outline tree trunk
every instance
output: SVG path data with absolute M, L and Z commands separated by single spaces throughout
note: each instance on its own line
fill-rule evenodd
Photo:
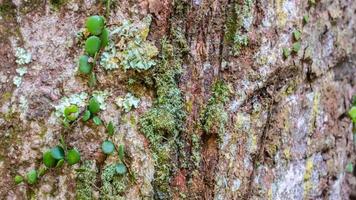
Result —
M 83 0 L 0 0 L 0 100 L 0 197 L 4 199 L 255 199 L 356 199 L 355 154 L 355 129 L 347 113 L 352 105 L 352 96 L 356 94 L 356 0 L 311 0 L 307 1 L 279 0 L 264 1 L 248 0 L 141 0 L 137 1 Z M 78 73 L 78 58 L 86 52 L 85 43 L 90 34 L 85 27 L 87 16 L 100 15 L 105 17 L 107 29 L 111 32 L 109 46 L 102 48 L 90 62 L 93 67 L 90 76 Z M 58 145 L 65 149 L 64 165 L 48 168 L 44 166 L 43 153 Z M 70 166 L 69 151 L 75 147 L 80 153 L 80 162 Z M 104 140 L 112 141 L 116 150 L 108 155 L 103 154 L 102 145 Z M 79 109 L 74 121 L 70 121 L 64 110 L 72 105 Z M 97 101 L 101 111 L 95 114 L 88 105 L 93 96 Z M 127 173 L 120 173 L 116 168 L 119 162 L 126 167 Z M 36 181 L 31 184 L 30 170 L 37 170 Z M 91 110 L 91 118 L 84 123 L 84 111 Z M 15 184 L 15 175 L 25 178 L 21 183 Z

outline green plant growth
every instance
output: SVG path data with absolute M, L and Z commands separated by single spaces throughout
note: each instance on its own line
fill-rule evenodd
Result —
M 356 106 L 352 106 L 350 110 L 348 111 L 348 115 L 349 115 L 353 122 L 354 123 L 356 123 Z
M 219 80 L 214 83 L 212 87 L 212 95 L 209 100 L 207 105 L 203 111 L 201 119 L 201 123 L 203 127 L 203 130 L 208 134 L 218 134 L 219 138 L 220 140 L 224 132 L 225 124 L 227 123 L 228 117 L 227 113 L 224 108 L 225 104 L 229 99 L 230 91 L 228 85 L 226 85 L 223 81 Z
M 19 184 L 23 182 L 24 180 L 24 178 L 22 176 L 18 175 L 17 174 L 14 178 L 14 180 L 15 184 Z
M 144 114 L 140 120 L 140 130 L 149 140 L 155 164 L 155 178 L 153 183 L 155 191 L 156 198 L 161 199 L 171 199 L 170 177 L 175 168 L 174 164 L 171 159 L 171 153 L 179 151 L 179 147 L 177 144 L 181 140 L 179 134 L 182 129 L 185 117 L 184 106 L 180 90 L 177 84 L 177 78 L 181 73 L 181 53 L 177 47 L 169 44 L 167 40 L 162 40 L 161 63 L 155 67 L 155 84 L 157 97 L 152 108 Z
M 301 39 L 301 35 L 302 35 L 300 31 L 299 30 L 295 30 L 294 32 L 293 30 L 293 37 L 295 41 L 299 41 Z
M 76 177 L 77 175 L 76 182 L 76 199 L 79 200 L 90 200 L 94 199 L 94 187 L 96 183 L 96 179 L 98 171 L 97 167 L 94 160 L 86 160 L 88 161 L 84 161 L 82 165 L 76 171 Z
M 80 73 L 85 74 L 89 74 L 91 72 L 92 68 L 92 64 L 90 63 L 89 62 L 89 57 L 86 55 L 82 55 L 81 57 L 80 55 L 79 62 L 79 69 Z
M 283 51 L 283 55 L 284 59 L 288 58 L 289 57 L 291 52 L 290 52 L 289 48 L 283 48 L 282 51 Z
M 79 162 L 80 160 L 80 155 L 79 151 L 75 148 L 72 149 L 67 152 L 67 161 L 69 165 L 73 165 Z
M 107 141 L 107 140 L 103 142 L 102 145 L 102 151 L 106 154 L 111 154 L 113 153 L 115 148 L 114 144 L 110 141 Z
M 292 52 L 295 54 L 297 54 L 299 51 L 301 47 L 301 42 L 299 41 L 292 44 Z
M 26 174 L 28 184 L 32 185 L 36 183 L 38 178 L 37 172 L 34 168 L 33 170 L 30 170 L 27 174 L 27 176 Z
M 90 34 L 88 38 L 86 39 L 84 48 L 87 55 L 83 55 L 79 57 L 79 72 L 86 75 L 89 75 L 88 85 L 91 87 L 95 86 L 97 81 L 96 76 L 93 70 L 96 64 L 98 55 L 101 49 L 105 48 L 109 43 L 110 38 L 110 34 L 109 30 L 105 26 L 105 19 L 101 16 L 95 15 L 87 18 L 85 25 L 87 30 Z
M 114 136 L 115 131 L 115 127 L 113 123 L 111 122 L 113 121 L 110 121 L 107 126 L 107 131 L 108 135 L 112 136 L 113 134 Z

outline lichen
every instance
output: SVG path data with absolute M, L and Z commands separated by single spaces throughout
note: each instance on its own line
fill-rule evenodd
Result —
M 247 33 L 252 23 L 252 10 L 253 0 L 244 0 L 242 5 L 235 3 L 231 4 L 226 21 L 224 40 L 224 43 L 231 47 L 228 53 L 235 55 L 239 55 L 241 48 L 248 45 L 248 37 Z
M 105 101 L 111 94 L 107 91 L 105 90 L 103 91 L 93 91 L 92 96 L 96 99 L 100 106 L 101 111 L 102 110 L 106 110 L 107 103 L 106 105 Z
M 221 139 L 224 131 L 225 125 L 228 119 L 228 115 L 224 107 L 225 103 L 227 102 L 229 98 L 230 90 L 228 86 L 223 81 L 219 80 L 214 83 L 212 87 L 212 95 L 209 100 L 207 105 L 203 111 L 201 117 L 201 121 L 203 129 L 207 134 L 212 134 L 216 133 L 219 134 L 219 138 Z
M 313 169 L 313 158 L 311 157 L 312 158 L 308 158 L 306 162 L 304 177 L 304 197 L 306 197 L 311 189 L 312 189 L 312 184 L 311 180 Z
M 128 175 L 118 175 L 115 170 L 115 164 L 110 164 L 106 166 L 105 166 L 102 172 L 101 177 L 102 184 L 101 191 L 101 199 L 124 199 L 124 193 L 127 189 L 129 185 L 130 181 L 128 177 Z
M 15 62 L 20 65 L 22 65 L 27 64 L 31 62 L 31 57 L 32 57 L 30 53 L 27 52 L 24 48 L 18 47 L 15 50 L 15 54 L 16 60 Z
M 121 26 L 115 27 L 111 32 L 110 36 L 112 40 L 109 45 L 105 50 L 101 57 L 100 64 L 103 68 L 109 70 L 116 69 L 120 66 L 125 70 L 134 69 L 132 70 L 141 71 L 148 70 L 157 64 L 155 58 L 158 54 L 158 50 L 156 46 L 151 42 L 147 40 L 147 36 L 149 31 L 149 27 L 151 23 L 152 17 L 149 15 L 140 22 L 133 23 L 127 20 L 125 20 Z M 117 40 L 119 42 L 112 43 Z
M 140 100 L 141 99 L 137 98 L 130 93 L 127 93 L 125 97 L 124 98 L 120 97 L 119 97 L 115 99 L 115 104 L 116 102 L 117 106 L 122 107 L 124 108 L 125 112 L 129 112 L 132 108 L 138 108 L 140 101 Z
M 152 151 L 155 164 L 155 178 L 153 183 L 155 192 L 155 198 L 160 199 L 171 199 L 170 177 L 176 167 L 172 161 L 172 154 L 177 152 L 180 147 L 179 145 L 180 141 L 179 134 L 182 129 L 185 116 L 183 100 L 175 78 L 181 74 L 181 62 L 179 49 L 174 48 L 165 38 L 162 42 L 161 62 L 155 69 L 156 74 L 155 79 L 155 83 L 157 98 L 154 103 L 154 107 L 145 113 L 140 120 L 140 129 L 149 140 Z
M 93 188 L 96 182 L 96 175 L 98 171 L 97 167 L 96 166 L 95 161 L 91 160 L 86 160 L 82 165 L 77 171 L 76 176 L 77 174 L 76 181 L 76 199 L 79 200 L 89 200 L 93 199 L 93 194 L 94 188 Z

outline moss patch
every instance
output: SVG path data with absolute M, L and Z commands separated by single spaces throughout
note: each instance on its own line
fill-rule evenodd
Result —
M 95 185 L 96 181 L 96 175 L 98 171 L 94 160 L 89 160 L 88 161 L 84 161 L 84 162 L 81 167 L 77 170 L 76 193 L 76 199 L 79 200 L 89 200 L 93 199 L 93 190 L 94 190 L 93 186 Z

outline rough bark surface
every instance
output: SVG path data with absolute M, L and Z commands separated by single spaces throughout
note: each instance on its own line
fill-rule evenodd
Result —
M 350 0 L 192 0 L 121 0 L 117 1 L 73 0 L 0 0 L 0 199 L 233 199 L 356 199 L 356 176 L 346 167 L 355 164 L 355 139 L 351 120 L 346 116 L 356 90 L 356 1 Z M 84 39 L 78 35 L 83 32 L 86 18 L 94 14 L 104 15 L 110 30 L 122 26 L 126 19 L 138 27 L 146 27 L 136 34 L 148 34 L 147 40 L 157 47 L 159 54 L 154 59 L 155 65 L 147 70 L 118 69 L 108 70 L 98 62 L 94 70 L 98 79 L 95 87 L 87 86 L 87 78 L 77 73 L 77 59 L 83 52 Z M 90 96 L 83 99 L 85 105 L 93 91 L 106 91 L 105 107 L 98 115 L 105 124 L 100 126 L 79 121 L 69 128 L 64 127 L 56 109 L 66 97 L 84 92 Z M 81 152 L 81 162 L 72 166 L 65 164 L 59 168 L 50 169 L 32 185 L 26 183 L 14 184 L 15 175 L 25 176 L 29 170 L 43 168 L 42 153 L 58 144 L 61 136 L 68 147 L 75 147 Z M 108 138 L 105 127 L 112 120 L 117 132 L 110 139 L 116 145 L 125 144 L 125 161 L 129 174 L 119 178 L 110 174 L 110 166 L 118 161 L 117 156 L 105 156 L 101 149 L 102 142 Z M 129 92 L 140 99 L 139 106 L 127 112 L 115 104 L 117 97 L 124 97 Z M 20 63 L 18 48 L 22 48 L 32 56 L 29 63 Z M 111 38 L 117 48 L 124 43 L 120 38 Z M 283 48 L 291 51 L 290 55 L 283 57 Z M 27 67 L 27 73 L 21 76 L 21 67 Z M 293 48 L 298 42 L 301 48 L 293 52 Z M 297 30 L 302 38 L 294 37 Z

